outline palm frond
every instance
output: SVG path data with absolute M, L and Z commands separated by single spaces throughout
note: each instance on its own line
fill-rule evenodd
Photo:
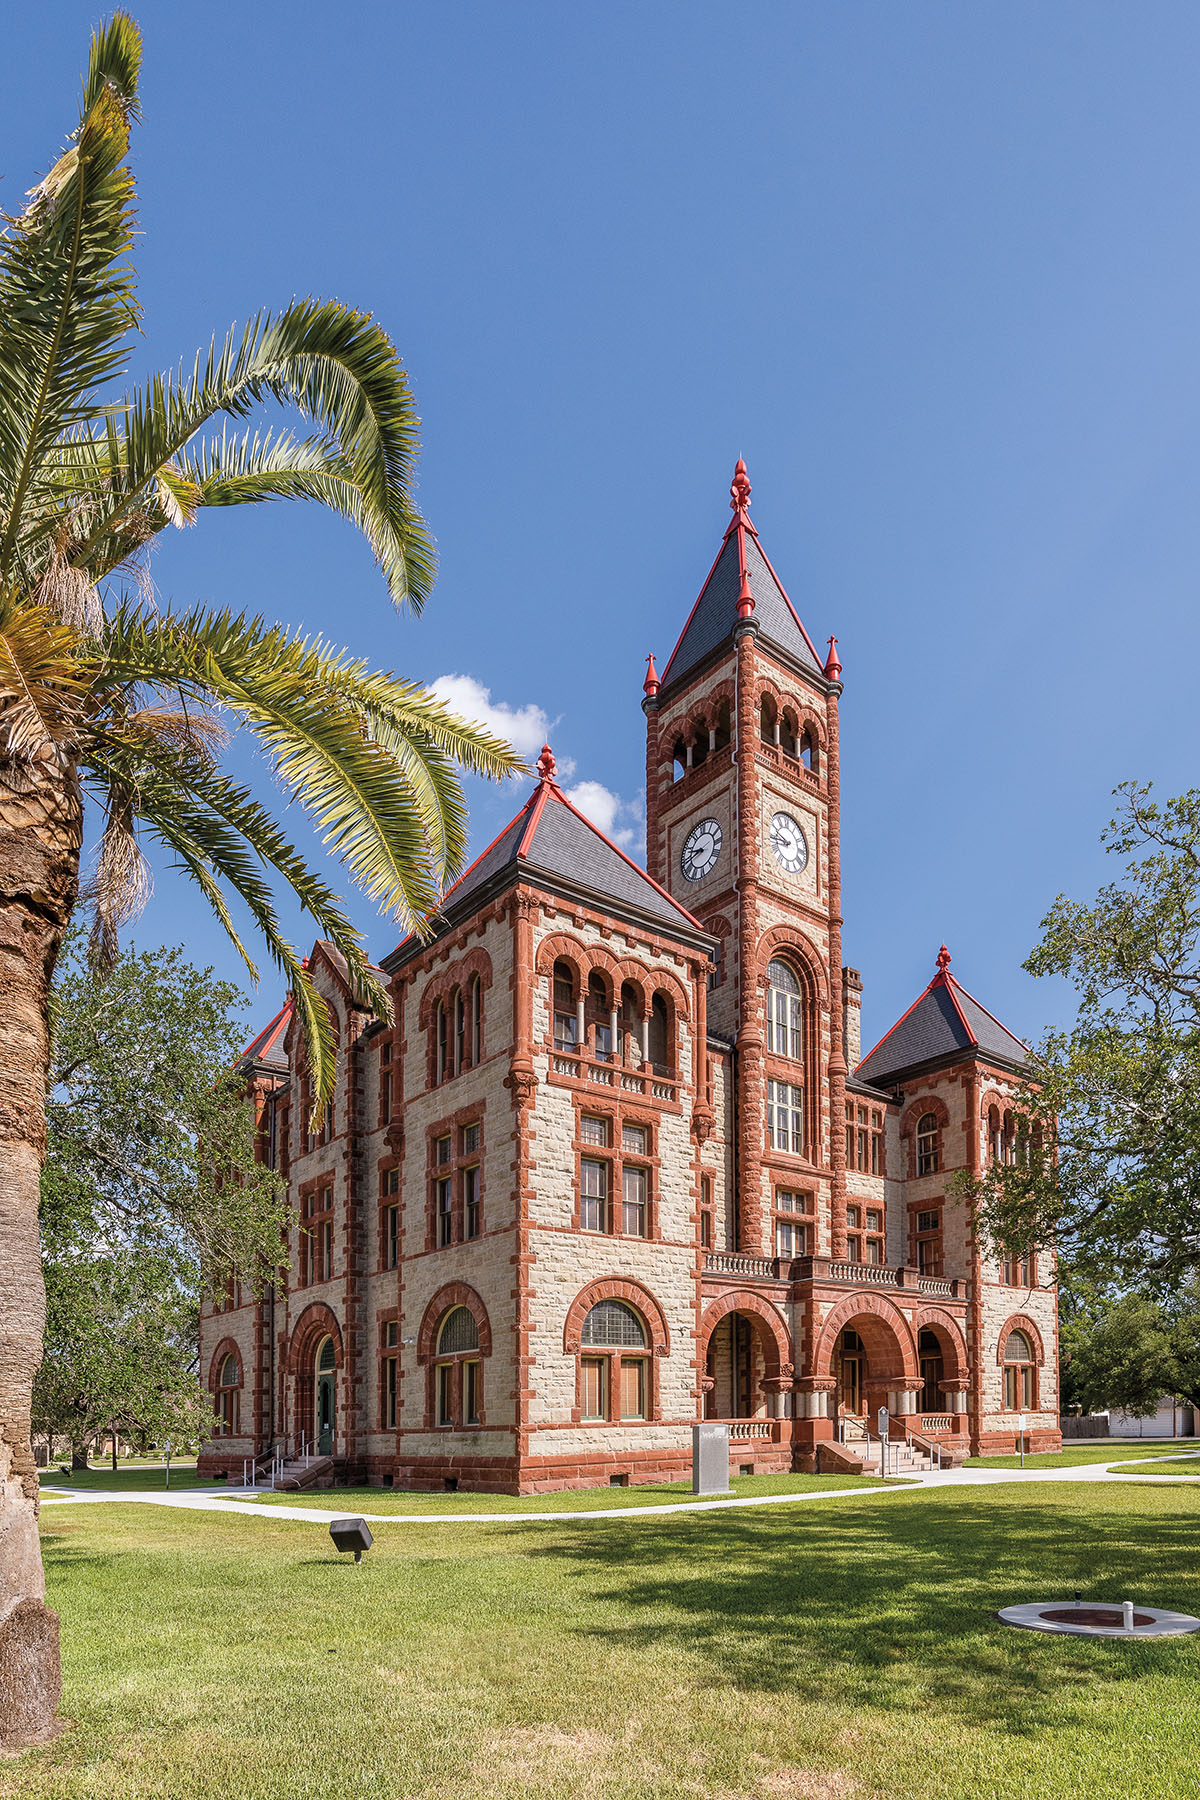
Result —
M 67 742 L 76 730 L 87 686 L 85 673 L 79 661 L 77 634 L 43 606 L 11 604 L 0 608 L 0 750 L 15 761 L 28 759 L 48 745 Z
M 198 353 L 190 372 L 156 376 L 126 397 L 111 470 L 112 496 L 109 506 L 76 549 L 72 561 L 94 569 L 108 539 L 120 538 L 126 519 L 162 503 L 156 486 L 161 474 L 219 414 L 242 419 L 267 399 L 299 411 L 337 451 L 329 477 L 339 488 L 317 496 L 360 523 L 380 560 L 394 601 L 420 611 L 432 585 L 435 561 L 432 542 L 411 497 L 419 425 L 404 369 L 392 342 L 374 320 L 336 301 L 296 301 L 277 317 L 260 314 L 239 333 L 231 328 L 219 350 L 214 338 L 205 359 Z M 353 488 L 358 501 L 339 490 Z
M 452 757 L 495 777 L 516 773 L 523 765 L 508 745 L 480 728 L 456 721 L 432 697 L 326 647 L 256 620 L 202 611 L 159 619 L 121 607 L 111 620 L 96 686 L 157 683 L 225 705 L 244 719 L 269 754 L 278 777 L 309 814 L 327 846 L 345 862 L 360 889 L 409 928 L 423 930 L 447 877 L 458 870 L 465 850 L 464 809 Z
M 120 13 L 94 35 L 80 124 L 74 140 L 30 197 L 28 206 L 0 235 L 0 581 L 18 564 L 28 515 L 43 521 L 53 508 L 54 493 L 43 489 L 42 474 L 62 434 L 90 425 L 100 416 L 94 390 L 125 368 L 127 334 L 138 316 L 128 256 L 132 241 L 134 188 L 127 162 L 130 121 L 135 114 L 141 40 L 130 18 Z

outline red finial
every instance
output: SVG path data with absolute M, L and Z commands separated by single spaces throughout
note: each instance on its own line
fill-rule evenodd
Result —
M 658 694 L 660 683 L 658 673 L 655 665 L 653 652 L 647 656 L 648 669 L 644 685 L 644 692 L 649 698 Z
M 748 479 L 745 462 L 740 457 L 737 462 L 730 490 L 731 498 L 731 508 L 735 513 L 749 506 L 751 491 L 751 485 Z
M 947 946 L 943 944 L 940 949 L 936 962 L 939 976 L 944 978 L 947 974 L 952 958 Z
M 737 602 L 737 616 L 741 619 L 748 619 L 753 615 L 755 604 L 749 583 L 748 569 L 743 568 L 740 591 Z
M 555 757 L 549 745 L 545 744 L 540 755 L 536 766 L 541 780 L 545 783 L 556 783 L 557 769 Z
M 828 641 L 829 645 L 829 652 L 824 672 L 827 678 L 831 680 L 839 678 L 842 673 L 842 666 L 838 658 L 836 648 L 838 640 L 831 636 Z

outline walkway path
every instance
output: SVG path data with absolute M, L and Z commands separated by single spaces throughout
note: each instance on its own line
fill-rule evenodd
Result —
M 946 1472 L 933 1471 L 908 1478 L 902 1483 L 786 1494 L 577 1510 L 401 1514 L 358 1512 L 351 1514 L 379 1524 L 530 1524 L 704 1513 L 735 1509 L 878 1498 L 917 1490 L 962 1489 L 1009 1483 L 1083 1483 L 1112 1479 L 1125 1482 L 1130 1476 L 1111 1477 L 1110 1470 L 1128 1461 L 1128 1454 L 1111 1462 L 1045 1469 L 970 1468 Z M 43 1488 L 42 1503 L 130 1503 L 239 1514 L 323 1524 L 348 1514 L 345 1506 L 331 1510 L 254 1501 L 253 1490 L 193 1489 L 175 1493 Z M 1195 1456 L 1194 1449 L 1145 1460 L 1159 1462 Z M 1174 1476 L 1175 1482 L 1200 1483 L 1200 1474 Z

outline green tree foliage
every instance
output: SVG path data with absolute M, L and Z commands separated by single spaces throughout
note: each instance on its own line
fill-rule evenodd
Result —
M 44 1359 L 34 1383 L 33 1420 L 35 1433 L 68 1440 L 76 1457 L 106 1429 L 140 1440 L 191 1442 L 207 1427 L 206 1409 L 197 1373 L 197 1308 L 178 1285 L 178 1271 L 170 1257 L 143 1250 L 132 1258 L 101 1253 L 81 1245 L 72 1253 L 59 1243 L 56 1254 L 46 1256 L 47 1321 Z
M 52 995 L 53 1061 L 40 1221 L 47 1300 L 45 1355 L 34 1385 L 34 1428 L 84 1445 L 107 1427 L 139 1436 L 189 1438 L 203 1428 L 204 1403 L 197 1377 L 199 1301 L 236 1271 L 248 1287 L 269 1277 L 278 1261 L 286 1195 L 280 1176 L 254 1160 L 254 1115 L 244 1082 L 233 1066 L 240 1047 L 242 997 L 235 987 L 189 964 L 180 950 L 126 951 L 106 973 L 93 971 L 78 933 L 68 942 Z
M 193 1301 L 236 1271 L 249 1285 L 266 1277 L 277 1262 L 285 1201 L 280 1176 L 254 1159 L 254 1114 L 234 1065 L 241 1046 L 240 1015 L 245 1002 L 236 987 L 190 965 L 179 948 L 124 952 L 108 972 L 91 969 L 79 934 L 69 939 L 52 994 L 53 1045 L 47 1156 L 42 1179 L 41 1227 L 44 1252 L 55 1256 L 81 1246 L 166 1259 L 175 1286 Z
M 1153 1413 L 1164 1395 L 1178 1395 L 1200 1409 L 1200 1293 L 1191 1286 L 1168 1307 L 1143 1294 L 1129 1293 L 1096 1311 L 1078 1316 L 1064 1333 L 1072 1400 L 1091 1412 L 1115 1409 L 1140 1418 Z
M 959 1179 L 957 1191 L 975 1204 L 986 1233 L 998 1244 L 1014 1251 L 1053 1244 L 1078 1279 L 1101 1289 L 1167 1295 L 1200 1272 L 1200 791 L 1192 790 L 1159 806 L 1149 788 L 1127 784 L 1118 791 L 1122 808 L 1103 836 L 1110 853 L 1124 860 L 1123 873 L 1086 905 L 1060 895 L 1043 922 L 1043 938 L 1024 966 L 1034 975 L 1066 977 L 1079 995 L 1076 1021 L 1070 1031 L 1050 1033 L 1034 1053 L 1031 1083 L 1021 1099 L 1020 1152 L 1014 1164 L 991 1166 L 980 1180 Z

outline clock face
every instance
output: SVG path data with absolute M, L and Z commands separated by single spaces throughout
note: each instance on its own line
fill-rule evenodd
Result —
M 681 869 L 685 878 L 691 881 L 698 881 L 708 874 L 716 865 L 722 848 L 723 836 L 721 826 L 714 820 L 708 819 L 695 826 L 689 834 L 684 845 L 681 857 Z
M 787 873 L 798 874 L 806 867 L 809 853 L 807 841 L 802 827 L 790 814 L 781 811 L 774 814 L 770 822 L 769 836 L 772 849 L 778 863 Z

